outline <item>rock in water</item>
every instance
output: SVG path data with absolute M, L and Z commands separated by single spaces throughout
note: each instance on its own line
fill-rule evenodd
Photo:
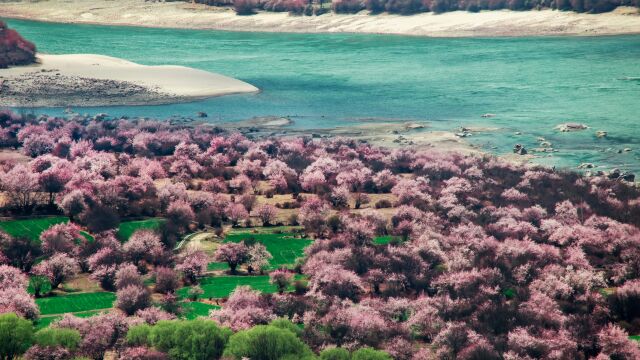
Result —
M 35 63 L 36 59 L 36 48 L 34 44 L 24 39 L 14 30 L 8 28 L 5 22 L 0 21 L 0 68 L 6 68 L 13 65 L 26 65 Z
M 524 155 L 527 154 L 527 149 L 526 151 L 525 147 L 520 144 L 516 144 L 513 149 L 513 152 L 520 155 Z
M 554 128 L 562 132 L 568 132 L 584 130 L 588 128 L 586 125 L 578 123 L 565 123 L 557 126 Z
M 595 167 L 594 164 L 590 163 L 583 163 L 578 166 L 579 169 L 590 169 Z
M 607 175 L 609 179 L 616 179 L 620 178 L 621 174 L 621 172 L 619 169 L 615 168 L 616 169 L 611 170 L 608 175 Z
M 603 138 L 607 137 L 608 134 L 607 131 L 599 130 L 598 132 L 597 130 L 595 134 L 597 138 Z
M 634 174 L 630 172 L 624 172 L 620 177 L 624 180 L 630 182 L 634 182 L 635 178 L 635 174 Z

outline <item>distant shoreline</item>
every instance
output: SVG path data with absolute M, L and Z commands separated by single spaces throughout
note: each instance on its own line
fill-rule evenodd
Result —
M 146 66 L 107 56 L 88 54 L 56 55 L 38 54 L 39 63 L 26 66 L 17 66 L 6 69 L 0 69 L 0 104 L 11 107 L 53 107 L 86 106 L 144 105 L 186 102 L 211 97 L 242 93 L 252 93 L 260 91 L 255 87 L 242 81 L 210 72 L 179 66 Z
M 84 0 L 51 0 L 39 2 L 2 2 L 2 18 L 42 21 L 46 22 L 190 29 L 268 32 L 311 33 L 362 33 L 403 35 L 433 37 L 514 37 L 537 36 L 598 36 L 632 34 L 640 34 L 640 13 L 637 8 L 621 7 L 609 13 L 589 14 L 551 10 L 529 11 L 518 11 L 500 10 L 475 13 L 459 11 L 441 14 L 423 13 L 407 16 L 386 14 L 370 15 L 366 12 L 351 15 L 329 13 L 319 16 L 292 16 L 286 13 L 261 12 L 248 16 L 237 16 L 232 9 L 180 2 L 147 2 L 143 0 L 117 0 L 100 3 L 98 7 L 95 2 Z

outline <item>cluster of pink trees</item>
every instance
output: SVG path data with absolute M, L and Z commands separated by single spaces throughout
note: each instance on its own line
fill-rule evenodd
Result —
M 638 347 L 625 336 L 640 332 L 640 190 L 622 181 L 517 165 L 491 157 L 376 147 L 347 139 L 315 140 L 303 137 L 250 140 L 239 134 L 222 134 L 214 127 L 176 127 L 153 121 L 30 118 L 0 112 L 0 146 L 20 148 L 34 158 L 29 164 L 0 163 L 0 182 L 8 200 L 6 212 L 51 211 L 50 201 L 96 237 L 94 243 L 85 241 L 74 224 L 58 225 L 42 233 L 42 248 L 0 233 L 0 259 L 11 265 L 1 269 L 39 274 L 55 287 L 79 271 L 86 271 L 106 289 L 118 291 L 117 306 L 126 314 L 154 321 L 168 316 L 154 308 L 140 276 L 151 271 L 166 309 L 176 304 L 174 292 L 180 283 L 197 284 L 211 260 L 227 262 L 232 272 L 245 265 L 249 273 L 264 270 L 271 256 L 261 243 L 226 243 L 218 248 L 213 259 L 202 251 L 187 249 L 176 257 L 170 250 L 179 236 L 199 226 L 275 225 L 281 222 L 280 209 L 297 209 L 287 222 L 302 225 L 306 234 L 316 238 L 296 270 L 308 277 L 308 286 L 296 284 L 294 293 L 287 293 L 294 276 L 291 270 L 275 270 L 269 277 L 280 293 L 267 296 L 241 287 L 210 318 L 235 330 L 267 323 L 280 316 L 305 325 L 300 336 L 315 350 L 335 346 L 353 349 L 365 346 L 384 349 L 398 359 L 508 359 L 639 358 Z M 139 231 L 122 246 L 113 231 L 121 218 L 132 216 L 164 216 L 168 222 L 159 232 Z M 41 134 L 51 134 L 52 145 L 33 146 Z M 2 295 L 0 305 L 29 316 Z M 277 195 L 285 200 L 266 206 L 263 200 Z M 8 288 L 14 293 L 24 291 L 24 284 Z M 45 259 L 32 269 L 34 260 L 43 254 Z M 90 330 L 79 330 L 86 339 L 91 339 Z M 77 330 L 89 325 L 69 324 Z

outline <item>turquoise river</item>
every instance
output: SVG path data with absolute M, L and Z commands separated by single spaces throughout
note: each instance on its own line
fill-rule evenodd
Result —
M 9 24 L 38 45 L 40 51 L 53 54 L 74 53 L 94 53 L 114 56 L 144 64 L 176 64 L 217 72 L 249 82 L 262 90 L 260 94 L 222 97 L 190 103 L 155 106 L 134 106 L 75 109 L 83 113 L 105 112 L 113 116 L 125 115 L 167 118 L 173 115 L 191 116 L 199 111 L 207 112 L 211 122 L 243 120 L 255 116 L 291 116 L 297 127 L 310 128 L 347 126 L 377 119 L 424 122 L 430 129 L 454 131 L 462 126 L 494 128 L 493 131 L 476 134 L 466 139 L 485 150 L 498 154 L 508 153 L 516 142 L 535 149 L 538 137 L 545 137 L 559 151 L 535 161 L 545 164 L 573 168 L 584 162 L 591 162 L 606 170 L 614 167 L 640 172 L 640 36 L 505 38 L 467 38 L 457 39 L 348 34 L 310 34 L 250 33 L 57 24 L 10 20 Z M 563 122 L 579 122 L 591 127 L 583 132 L 561 133 L 553 128 Z M 26 110 L 54 115 L 62 113 L 62 109 L 41 109 Z M 595 136 L 595 130 L 606 130 L 610 136 L 602 140 Z M 497 114 L 490 118 L 481 118 L 484 113 Z

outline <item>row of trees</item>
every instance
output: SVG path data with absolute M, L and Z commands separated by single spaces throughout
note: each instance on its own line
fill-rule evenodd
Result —
M 483 10 L 495 10 L 508 9 L 517 11 L 530 10 L 553 9 L 567 11 L 598 13 L 609 12 L 620 6 L 631 6 L 640 7 L 640 3 L 636 0 L 537 0 L 533 1 L 517 0 L 335 0 L 331 2 L 331 10 L 337 13 L 356 13 L 367 9 L 373 15 L 384 12 L 406 15 L 427 12 L 442 13 L 452 11 L 464 11 L 477 12 Z M 204 0 L 198 2 L 218 6 L 233 6 L 239 15 L 249 15 L 258 10 L 281 12 L 287 12 L 297 15 L 320 15 L 326 12 L 322 1 L 290 0 L 228 0 L 214 1 Z M 315 2 L 319 6 L 314 6 Z
M 13 313 L 0 315 L 0 357 L 4 359 L 13 359 L 21 355 L 27 360 L 42 359 L 79 359 L 84 358 L 101 359 L 108 348 L 114 348 L 118 359 L 129 360 L 198 359 L 248 359 L 277 360 L 281 359 L 320 360 L 392 360 L 387 353 L 367 348 L 363 348 L 350 352 L 342 348 L 328 348 L 316 356 L 300 338 L 301 332 L 297 326 L 285 319 L 275 319 L 267 325 L 261 325 L 234 333 L 228 329 L 217 326 L 213 321 L 200 319 L 196 320 L 162 320 L 152 323 L 102 315 L 98 322 L 94 318 L 92 324 L 100 324 L 100 333 L 77 319 L 66 318 L 52 327 L 35 332 L 31 323 L 18 317 Z M 87 338 L 93 341 L 88 343 Z

